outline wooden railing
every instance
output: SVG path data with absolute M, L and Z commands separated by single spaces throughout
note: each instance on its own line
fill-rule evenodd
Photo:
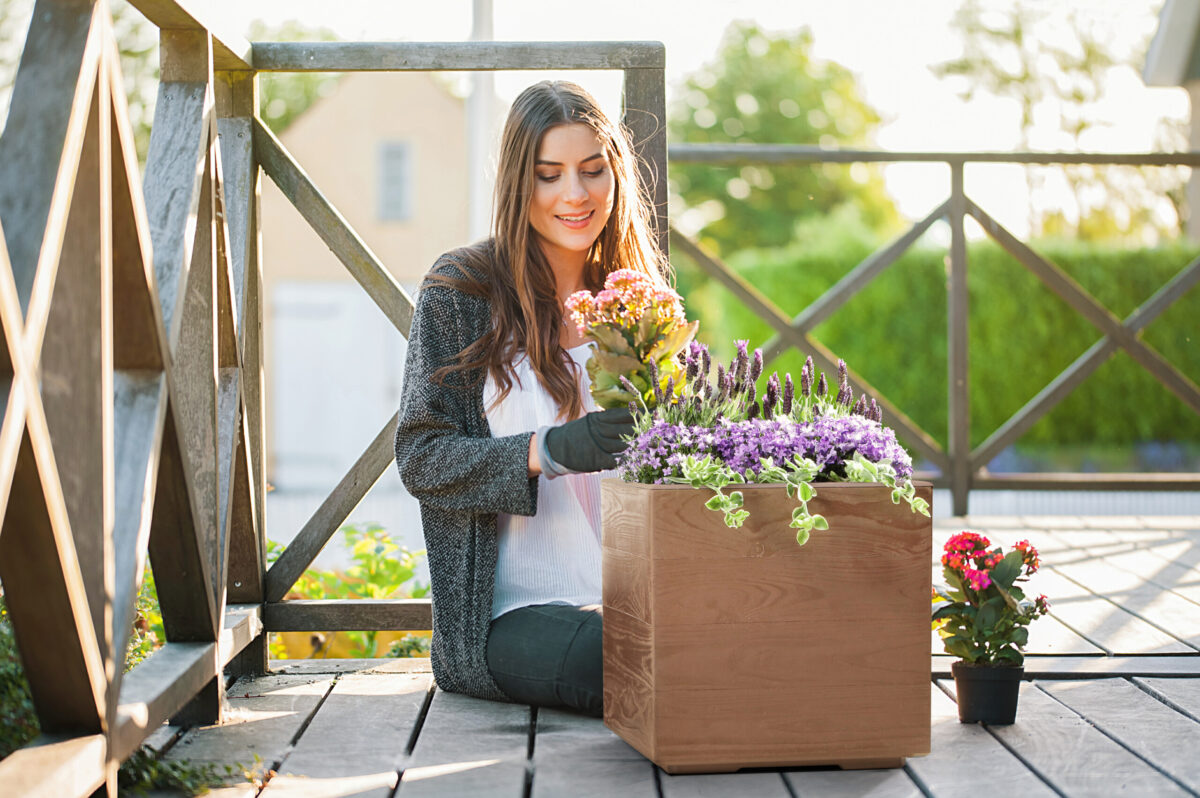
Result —
M 37 0 L 0 145 L 0 260 L 0 317 L 5 345 L 0 351 L 0 509 L 0 576 L 43 736 L 0 762 L 0 789 L 7 795 L 77 796 L 100 788 L 115 796 L 116 767 L 167 719 L 188 723 L 219 721 L 225 677 L 267 670 L 267 631 L 425 629 L 432 625 L 429 601 L 288 601 L 284 597 L 356 504 L 392 463 L 393 415 L 271 568 L 265 556 L 262 260 L 257 223 L 261 172 L 272 178 L 401 334 L 408 334 L 413 301 L 257 115 L 257 75 L 263 71 L 616 69 L 624 73 L 624 115 L 654 199 L 656 230 L 667 247 L 663 47 L 654 43 L 251 44 L 226 31 L 193 0 L 130 0 L 161 32 L 162 74 L 144 180 L 139 179 L 106 0 Z M 896 242 L 867 260 L 798 318 L 789 319 L 722 265 L 679 236 L 675 243 L 768 320 L 778 334 L 770 353 L 797 345 L 829 366 L 834 358 L 808 332 L 906 248 L 937 218 L 948 217 L 953 229 L 951 297 L 952 440 L 946 451 L 889 404 L 886 412 L 915 447 L 949 474 L 957 505 L 971 483 L 971 471 L 1121 345 L 1195 406 L 1195 387 L 1137 339 L 1136 332 L 1198 279 L 1196 263 L 1123 323 L 991 221 L 962 191 L 962 163 L 986 156 L 918 156 L 951 164 L 952 198 Z M 1106 334 L 1098 348 L 975 452 L 966 452 L 965 252 L 960 224 L 969 212 Z M 146 557 L 154 569 L 166 636 L 164 647 L 126 674 L 121 671 Z M 676 153 L 691 159 L 905 160 L 894 154 L 809 152 L 795 148 L 721 151 L 680 146 Z M 1200 156 L 1150 156 L 1146 162 L 1200 163 Z
M 671 242 L 775 331 L 763 348 L 767 362 L 792 348 L 812 356 L 821 370 L 834 371 L 838 357 L 811 336 L 811 332 L 892 264 L 938 220 L 945 220 L 952 230 L 948 261 L 948 441 L 944 446 L 856 373 L 849 373 L 854 389 L 877 397 L 887 421 L 917 453 L 936 466 L 939 472 L 920 475 L 951 491 L 954 515 L 966 515 L 970 489 L 1023 489 L 1195 490 L 1200 487 L 1200 474 L 1132 473 L 1106 474 L 989 474 L 987 464 L 1044 416 L 1120 348 L 1199 415 L 1200 391 L 1192 380 L 1141 339 L 1140 331 L 1200 281 L 1200 258 L 1187 265 L 1124 320 L 1117 317 L 1064 272 L 1011 233 L 965 194 L 963 169 L 966 163 L 984 163 L 1200 166 L 1200 153 L 1095 154 L 1091 153 L 966 153 L 841 151 L 798 145 L 726 145 L 674 144 L 670 150 L 673 161 L 723 165 L 831 163 L 929 162 L 946 164 L 950 178 L 950 196 L 902 235 L 872 254 L 792 319 L 767 297 L 691 239 L 671 227 Z M 964 219 L 971 215 L 994 240 L 1097 330 L 1102 337 L 973 450 L 970 445 L 967 259 Z
M 284 596 L 390 463 L 396 417 L 381 420 L 380 432 L 275 563 L 267 568 L 264 521 L 263 286 L 258 219 L 260 170 L 275 182 L 397 329 L 407 336 L 413 301 L 257 115 L 259 71 L 604 69 L 624 72 L 624 113 L 656 204 L 656 229 L 666 245 L 666 207 L 663 46 L 656 43 L 251 44 L 224 30 L 194 0 L 131 0 L 160 29 L 161 77 L 144 181 L 140 180 L 106 0 L 37 0 L 19 68 L 0 149 L 0 316 L 6 346 L 0 352 L 0 399 L 5 405 L 0 441 L 0 578 L 42 731 L 42 737 L 0 762 L 0 794 L 80 797 L 101 789 L 115 796 L 117 766 L 167 719 L 184 724 L 219 721 L 226 676 L 267 670 L 266 631 L 430 629 L 430 601 L 287 601 Z M 155 575 L 167 643 L 139 666 L 123 674 L 127 644 L 147 555 Z

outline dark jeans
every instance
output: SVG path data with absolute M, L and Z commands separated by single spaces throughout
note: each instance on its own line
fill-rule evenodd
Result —
M 495 682 L 505 694 L 516 702 L 547 707 L 565 707 L 598 717 L 602 716 L 602 608 L 598 605 L 583 607 L 563 605 L 534 605 L 509 611 L 491 622 L 486 652 L 488 668 Z

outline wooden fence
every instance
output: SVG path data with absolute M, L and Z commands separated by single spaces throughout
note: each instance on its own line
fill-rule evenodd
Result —
M 970 489 L 1197 490 L 1200 486 L 1200 474 L 1134 473 L 1106 474 L 1037 473 L 989 474 L 987 464 L 1044 416 L 1121 348 L 1195 413 L 1200 414 L 1200 390 L 1193 381 L 1140 338 L 1140 331 L 1200 281 L 1200 258 L 1186 265 L 1129 316 L 1121 320 L 1056 265 L 1044 258 L 1006 229 L 965 193 L 964 168 L 967 163 L 984 163 L 1200 166 L 1200 153 L 1140 154 L 1050 153 L 957 153 L 832 150 L 809 146 L 676 144 L 671 147 L 672 160 L 723 165 L 898 162 L 928 162 L 945 164 L 950 174 L 951 196 L 903 234 L 871 255 L 792 319 L 774 303 L 719 260 L 672 227 L 670 241 L 771 327 L 776 335 L 764 345 L 765 360 L 772 360 L 792 347 L 812 356 L 818 367 L 829 372 L 836 369 L 837 356 L 812 337 L 810 332 L 888 268 L 938 220 L 946 220 L 951 231 L 948 265 L 948 442 L 943 446 L 858 374 L 849 373 L 855 390 L 877 397 L 888 422 L 919 455 L 935 465 L 939 473 L 920 475 L 951 491 L 954 515 L 966 515 Z M 968 378 L 968 267 L 964 220 L 969 214 L 997 243 L 1100 332 L 1100 338 L 976 448 L 970 446 Z
M 657 231 L 667 246 L 664 47 L 654 43 L 251 44 L 221 27 L 198 0 L 130 0 L 161 32 L 162 72 L 145 177 L 139 179 L 106 0 L 37 0 L 0 145 L 0 260 L 0 321 L 6 346 L 0 350 L 0 513 L 0 577 L 42 730 L 39 740 L 0 762 L 0 782 L 7 795 L 77 796 L 101 789 L 115 796 L 116 767 L 163 721 L 215 722 L 221 715 L 224 675 L 265 672 L 267 631 L 425 629 L 432 625 L 429 601 L 287 601 L 284 596 L 392 460 L 393 415 L 277 561 L 267 568 L 264 531 L 262 263 L 257 225 L 261 173 L 274 181 L 401 333 L 407 334 L 414 305 L 392 276 L 257 116 L 257 74 L 266 71 L 602 69 L 624 73 L 624 114 L 655 201 Z M 764 314 L 780 335 L 771 352 L 795 345 L 830 360 L 807 332 L 920 233 L 912 232 L 864 264 L 799 319 L 787 319 L 725 268 L 680 236 L 678 244 Z M 167 643 L 144 663 L 123 674 L 124 655 L 147 555 L 156 576 Z M 963 456 L 966 352 L 952 356 L 954 430 L 948 455 L 906 421 L 898 425 L 922 452 L 954 474 L 958 491 L 971 460 Z M 1124 346 L 1151 359 L 1135 332 L 1197 278 L 1194 264 L 1163 297 L 1122 323 L 1073 293 L 1106 334 L 1105 347 Z M 938 210 L 956 227 L 955 263 L 963 263 L 961 219 L 967 212 L 986 219 L 961 191 L 961 160 L 943 156 L 958 176 L 950 202 Z M 965 348 L 965 285 L 961 269 L 952 282 L 951 338 Z M 681 149 L 693 158 L 741 158 L 751 151 Z
M 429 601 L 288 601 L 283 598 L 360 499 L 391 464 L 395 417 L 381 420 L 380 432 L 278 560 L 267 569 L 264 531 L 262 266 L 257 225 L 260 171 L 273 179 L 397 329 L 408 334 L 413 301 L 257 116 L 257 74 L 267 71 L 618 69 L 624 76 L 625 123 L 633 132 L 665 245 L 664 47 L 656 43 L 250 44 L 223 29 L 193 0 L 133 0 L 132 4 L 160 28 L 162 70 L 144 182 L 139 177 L 106 0 L 37 0 L 0 145 L 0 259 L 0 313 L 6 346 L 0 353 L 3 423 L 0 435 L 0 576 L 43 736 L 0 762 L 0 782 L 6 795 L 76 796 L 102 789 L 115 796 L 117 767 L 167 718 L 190 724 L 220 720 L 224 675 L 267 670 L 266 631 L 426 629 L 432 625 Z M 126 647 L 147 555 L 153 567 L 167 641 L 152 657 L 123 674 Z

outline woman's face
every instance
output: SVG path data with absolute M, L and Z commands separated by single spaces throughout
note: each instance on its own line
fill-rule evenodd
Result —
M 614 178 L 602 144 L 593 130 L 585 124 L 575 123 L 550 128 L 542 137 L 535 163 L 535 186 L 530 209 L 530 221 L 547 257 L 552 263 L 581 259 L 600 235 L 611 213 L 614 196 Z

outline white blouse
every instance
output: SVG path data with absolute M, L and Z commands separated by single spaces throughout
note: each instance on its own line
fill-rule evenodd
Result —
M 614 472 L 563 475 L 552 480 L 539 474 L 537 514 L 531 517 L 498 513 L 498 556 L 492 612 L 493 619 L 513 609 L 536 604 L 564 604 L 578 606 L 601 604 L 600 480 Z M 484 387 L 484 405 L 492 436 L 501 437 L 534 431 L 543 426 L 563 423 L 557 419 L 558 407 L 540 384 L 527 359 L 522 357 L 514 366 L 516 380 L 502 403 L 494 404 L 498 391 L 489 374 Z M 567 351 L 578 366 L 584 411 L 598 410 L 588 391 L 590 383 L 584 366 L 592 350 L 587 342 Z

